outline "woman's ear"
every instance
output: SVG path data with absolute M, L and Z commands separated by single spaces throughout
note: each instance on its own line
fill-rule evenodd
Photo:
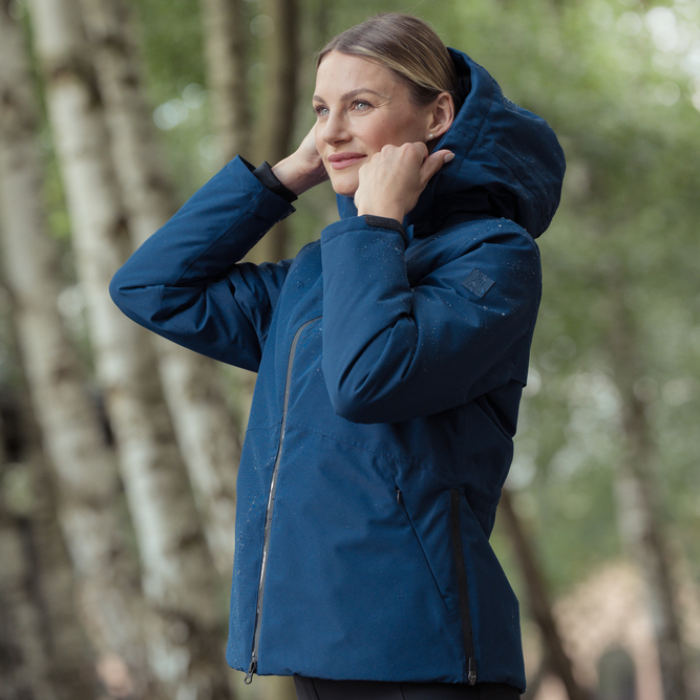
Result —
M 430 106 L 429 121 L 429 141 L 442 136 L 450 127 L 454 120 L 455 112 L 454 102 L 452 96 L 447 92 L 441 92 Z

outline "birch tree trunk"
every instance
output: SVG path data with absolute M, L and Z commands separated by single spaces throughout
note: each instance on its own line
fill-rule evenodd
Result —
M 0 697 L 9 700 L 24 698 L 31 700 L 57 700 L 47 678 L 48 662 L 42 641 L 41 621 L 38 609 L 28 595 L 26 583 L 31 575 L 24 559 L 22 541 L 18 525 L 4 510 L 0 502 L 0 559 L 4 563 L 0 569 Z
M 256 164 L 266 160 L 273 165 L 293 151 L 292 137 L 295 124 L 299 55 L 298 6 L 296 0 L 265 0 L 263 8 L 272 21 L 272 32 L 262 45 L 265 65 L 265 74 L 261 129 L 256 138 Z M 287 241 L 289 236 L 287 222 L 281 221 L 250 251 L 248 259 L 257 263 L 265 261 L 277 262 L 285 257 Z
M 28 582 L 34 578 L 36 572 L 32 571 L 25 555 L 26 549 L 27 519 L 10 515 L 5 504 L 0 502 L 0 594 L 0 696 L 5 700 L 58 700 L 58 695 L 49 679 L 51 665 L 46 647 L 45 622 L 42 618 L 41 609 L 32 595 Z
M 38 113 L 24 40 L 19 26 L 8 16 L 5 1 L 0 14 L 0 61 L 4 68 L 0 80 L 3 109 L 0 119 L 0 207 L 5 278 L 14 303 L 17 335 L 33 406 L 43 434 L 43 443 L 54 470 L 60 496 L 60 521 L 76 574 L 81 615 L 95 649 L 101 656 L 116 652 L 128 666 L 139 697 L 146 692 L 148 675 L 141 629 L 142 604 L 136 562 L 131 560 L 124 538 L 130 526 L 119 504 L 120 490 L 114 455 L 104 444 L 102 427 L 89 394 L 76 352 L 66 338 L 55 302 L 60 288 L 58 252 L 47 231 L 42 206 L 43 161 L 38 140 Z
M 242 0 L 200 0 L 203 23 L 205 56 L 207 69 L 207 81 L 212 101 L 214 130 L 221 155 L 219 166 L 223 165 L 238 154 L 251 160 L 251 124 L 250 101 L 247 85 L 247 30 L 242 11 Z
M 49 681 L 59 700 L 91 699 L 94 695 L 95 678 L 94 671 L 94 655 L 89 648 L 83 628 L 79 624 L 78 611 L 74 603 L 75 582 L 74 575 L 61 534 L 45 458 L 37 448 L 27 459 L 25 465 L 34 472 L 35 496 L 33 519 L 34 524 L 29 551 L 32 577 L 48 619 L 47 646 L 50 654 Z
M 38 700 L 91 700 L 94 696 L 93 659 L 79 624 L 73 600 L 73 575 L 56 518 L 56 506 L 45 461 L 38 444 L 38 438 L 29 407 L 19 397 L 11 403 L 17 419 L 13 437 L 19 453 L 0 466 L 0 603 L 0 615 L 3 623 L 0 638 L 8 653 L 0 662 L 2 698 L 24 700 L 28 697 Z
M 77 268 L 88 304 L 89 326 L 98 376 L 105 392 L 107 408 L 118 445 L 122 475 L 138 541 L 143 573 L 142 582 L 149 609 L 146 625 L 149 663 L 156 677 L 164 683 L 174 698 L 230 698 L 224 669 L 222 633 L 223 621 L 217 604 L 215 568 L 203 537 L 183 463 L 176 447 L 172 428 L 162 396 L 154 360 L 145 333 L 122 315 L 108 297 L 107 283 L 121 263 L 129 241 L 108 150 L 108 139 L 99 94 L 83 40 L 78 9 L 70 0 L 33 0 L 30 4 L 36 48 L 47 87 L 47 105 L 56 143 L 72 226 Z
M 618 468 L 616 493 L 621 534 L 629 550 L 636 560 L 646 581 L 659 654 L 664 700 L 687 700 L 690 696 L 688 686 L 687 663 L 681 630 L 681 617 L 673 571 L 673 560 L 663 522 L 659 500 L 660 491 L 655 473 L 656 451 L 647 406 L 635 393 L 635 383 L 643 374 L 643 366 L 635 324 L 620 281 L 611 283 L 612 331 L 609 337 L 609 348 L 622 406 L 622 428 L 627 445 L 626 454 Z
M 58 700 L 48 680 L 49 662 L 44 641 L 42 618 L 40 608 L 32 598 L 28 583 L 33 578 L 26 559 L 21 525 L 17 516 L 8 505 L 8 496 L 10 491 L 7 458 L 4 448 L 5 436 L 0 412 L 0 563 L 0 664 L 0 697 L 9 700 Z
M 115 169 L 124 199 L 132 239 L 137 247 L 176 212 L 172 185 L 163 167 L 159 145 L 142 86 L 139 55 L 130 8 L 126 0 L 82 0 L 90 44 L 94 51 L 98 80 L 104 100 Z M 236 429 L 227 408 L 222 389 L 223 382 L 216 362 L 154 336 L 161 380 L 210 548 L 219 572 L 230 578 L 232 568 L 235 514 L 235 482 L 240 452 Z

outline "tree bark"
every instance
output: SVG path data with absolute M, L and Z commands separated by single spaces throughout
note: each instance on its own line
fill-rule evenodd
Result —
M 503 489 L 498 511 L 503 515 L 513 548 L 519 563 L 528 598 L 529 609 L 541 633 L 545 651 L 544 668 L 561 679 L 570 700 L 591 700 L 592 695 L 575 680 L 571 661 L 565 650 L 551 610 L 551 601 L 544 575 L 538 562 L 529 538 L 513 506 L 511 496 L 507 489 Z
M 43 636 L 43 622 L 40 609 L 32 598 L 29 585 L 32 576 L 26 560 L 21 521 L 8 508 L 8 465 L 4 448 L 5 438 L 1 412 L 0 415 L 0 560 L 2 564 L 0 568 L 0 697 L 9 700 L 58 700 L 48 680 L 49 662 Z
M 164 169 L 156 133 L 143 89 L 138 47 L 129 5 L 123 0 L 82 0 L 89 39 L 94 51 L 98 81 L 104 98 L 113 159 L 125 206 L 134 245 L 138 246 L 175 213 L 176 205 L 172 185 Z M 162 385 L 203 523 L 207 540 L 219 572 L 229 578 L 232 568 L 235 516 L 235 482 L 240 452 L 236 429 L 227 408 L 222 389 L 223 382 L 216 362 L 154 336 Z
M 673 570 L 673 560 L 663 522 L 659 500 L 660 491 L 655 472 L 657 456 L 647 404 L 635 395 L 635 383 L 644 373 L 639 340 L 632 312 L 628 306 L 622 284 L 617 280 L 611 284 L 611 332 L 609 338 L 609 348 L 621 403 L 621 425 L 626 445 L 626 453 L 618 467 L 616 490 L 621 535 L 631 554 L 635 558 L 646 581 L 659 654 L 664 700 L 687 700 L 690 696 L 688 685 L 687 660 L 681 633 L 681 616 Z
M 242 11 L 242 0 L 201 0 L 204 35 L 204 46 L 209 90 L 212 102 L 214 130 L 221 155 L 219 166 L 223 165 L 238 154 L 249 159 L 253 157 L 252 152 L 250 97 L 247 84 L 247 39 L 248 33 Z
M 258 150 L 258 157 L 274 163 L 289 155 L 291 140 L 294 130 L 294 116 L 296 108 L 299 54 L 298 7 L 296 0 L 265 0 L 262 7 L 272 21 L 272 31 L 263 44 L 263 56 L 265 63 L 265 88 Z
M 24 42 L 19 26 L 10 18 L 4 5 L 0 14 L 0 62 L 3 66 L 0 87 L 3 109 L 0 121 L 0 210 L 2 214 L 3 260 L 5 277 L 14 304 L 17 335 L 32 402 L 42 431 L 43 443 L 54 470 L 59 493 L 60 521 L 76 574 L 81 615 L 95 649 L 102 655 L 117 653 L 128 666 L 139 696 L 146 691 L 148 677 L 141 629 L 140 592 L 136 562 L 132 561 L 124 537 L 130 526 L 119 504 L 120 488 L 114 455 L 104 443 L 104 431 L 87 388 L 76 352 L 66 337 L 55 302 L 60 288 L 58 251 L 47 230 L 42 207 L 43 161 L 38 140 L 39 115 Z
M 263 8 L 272 21 L 272 32 L 263 45 L 263 58 L 265 65 L 265 74 L 261 128 L 256 138 L 256 163 L 267 161 L 274 165 L 293 150 L 292 137 L 295 125 L 299 55 L 298 6 L 296 0 L 265 0 Z M 289 231 L 287 222 L 279 222 L 253 249 L 248 257 L 252 262 L 259 263 L 265 261 L 277 262 L 285 257 Z
M 77 6 L 70 0 L 33 0 L 30 4 L 36 48 L 47 87 L 47 106 L 56 144 L 72 226 L 77 268 L 88 304 L 89 326 L 98 376 L 105 393 L 107 408 L 118 446 L 123 480 L 137 536 L 142 566 L 142 585 L 148 605 L 147 630 L 148 658 L 152 670 L 172 696 L 216 699 L 230 698 L 222 657 L 223 618 L 217 604 L 215 569 L 201 530 L 184 466 L 177 450 L 171 424 L 164 404 L 154 361 L 145 332 L 126 319 L 110 301 L 106 285 L 120 265 L 128 245 L 128 236 L 108 150 L 108 139 L 101 102 L 83 38 Z
M 14 439 L 20 450 L 11 463 L 0 464 L 0 602 L 0 642 L 4 653 L 0 654 L 0 690 L 3 698 L 23 700 L 28 697 L 38 700 L 91 700 L 94 696 L 93 658 L 79 624 L 73 600 L 73 575 L 57 522 L 55 502 L 48 473 L 29 408 L 20 398 L 12 397 L 11 406 L 17 418 Z
M 47 678 L 49 664 L 43 642 L 41 617 L 36 605 L 28 594 L 27 581 L 32 577 L 25 560 L 23 543 L 19 523 L 4 512 L 0 503 L 0 558 L 4 564 L 0 568 L 0 697 L 6 700 L 19 700 L 23 698 L 30 700 L 58 700 Z

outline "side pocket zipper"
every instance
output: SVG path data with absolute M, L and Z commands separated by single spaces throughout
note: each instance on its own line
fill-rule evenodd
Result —
M 450 498 L 451 526 L 451 533 L 454 557 L 457 575 L 459 601 L 468 683 L 475 686 L 477 680 L 477 669 L 469 603 L 469 595 L 460 524 L 460 493 L 458 489 L 452 489 Z

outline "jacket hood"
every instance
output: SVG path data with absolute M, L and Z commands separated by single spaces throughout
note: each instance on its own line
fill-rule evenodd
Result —
M 441 221 L 455 213 L 502 217 L 513 220 L 524 228 L 536 239 L 549 225 L 559 204 L 565 165 L 564 153 L 553 131 L 543 119 L 505 98 L 500 87 L 487 71 L 462 52 L 449 49 L 458 73 L 458 89 L 461 105 L 451 126 L 434 149 L 449 149 L 455 153 L 455 158 L 444 166 L 430 181 L 421 195 L 416 206 L 404 219 L 404 226 L 414 226 L 415 235 L 439 230 Z M 358 215 L 353 198 L 338 194 L 338 207 L 341 218 Z

